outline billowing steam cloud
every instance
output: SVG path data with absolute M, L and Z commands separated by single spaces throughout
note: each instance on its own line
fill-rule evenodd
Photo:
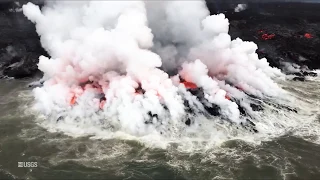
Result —
M 44 87 L 34 89 L 37 110 L 49 117 L 53 123 L 63 123 L 85 128 L 91 126 L 111 129 L 115 131 L 119 130 L 136 135 L 179 131 L 184 125 L 185 119 L 200 115 L 204 110 L 204 105 L 187 90 L 188 83 L 203 89 L 204 97 L 209 104 L 214 104 L 220 107 L 222 117 L 232 122 L 239 123 L 244 121 L 240 114 L 238 106 L 231 98 L 241 100 L 245 105 L 245 93 L 260 97 L 280 95 L 281 90 L 272 79 L 282 76 L 281 72 L 277 69 L 270 67 L 266 59 L 259 59 L 256 53 L 257 45 L 252 42 L 243 41 L 239 38 L 234 40 L 228 35 L 229 23 L 223 14 L 214 15 L 210 16 L 205 1 L 175 1 L 155 2 L 133 1 L 60 1 L 50 2 L 41 10 L 36 5 L 29 3 L 23 6 L 24 15 L 35 24 L 43 46 L 50 54 L 51 58 L 40 56 L 38 66 L 40 70 L 44 72 Z M 195 114 L 186 110 L 185 100 L 193 110 Z M 62 116 L 63 120 L 59 121 Z

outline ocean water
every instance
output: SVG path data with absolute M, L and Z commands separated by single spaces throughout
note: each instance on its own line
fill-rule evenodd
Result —
M 288 92 L 289 100 L 282 102 L 291 107 L 297 108 L 298 114 L 284 109 L 268 107 L 262 114 L 257 115 L 256 125 L 264 129 L 263 133 L 241 135 L 230 135 L 228 131 L 218 131 L 207 138 L 198 137 L 193 139 L 182 137 L 169 141 L 148 137 L 147 139 L 131 137 L 122 132 L 113 133 L 113 136 L 108 136 L 108 132 L 104 132 L 107 138 L 103 138 L 104 134 L 94 135 L 75 136 L 60 131 L 38 119 L 36 115 L 30 112 L 33 100 L 32 90 L 26 86 L 34 80 L 1 80 L 0 95 L 0 179 L 320 179 L 320 173 L 320 105 L 320 78 L 310 78 L 305 82 L 298 82 L 287 80 L 278 83 Z M 18 167 L 18 162 L 37 162 L 37 167 L 30 168 L 26 167 Z

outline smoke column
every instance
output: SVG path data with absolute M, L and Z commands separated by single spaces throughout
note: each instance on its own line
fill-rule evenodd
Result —
M 244 121 L 240 114 L 237 104 L 225 97 L 230 97 L 240 100 L 243 105 L 247 105 L 245 98 L 247 93 L 261 98 L 270 97 L 276 97 L 282 94 L 282 90 L 273 80 L 283 76 L 280 70 L 270 67 L 266 59 L 259 59 L 255 52 L 258 47 L 252 42 L 243 41 L 239 38 L 232 40 L 228 33 L 229 27 L 229 22 L 223 14 L 214 15 L 210 16 L 205 1 L 167 1 L 163 2 L 141 1 L 49 1 L 42 9 L 31 3 L 24 5 L 23 10 L 24 15 L 35 24 L 43 46 L 52 58 L 40 56 L 38 67 L 44 74 L 44 87 L 34 88 L 35 104 L 34 108 L 39 112 L 47 117 L 47 121 L 87 129 L 91 127 L 125 132 L 137 136 L 155 133 L 173 136 L 185 128 L 185 119 L 200 116 L 204 110 L 203 104 L 188 91 L 181 79 L 194 84 L 198 87 L 203 89 L 205 99 L 210 103 L 219 105 L 222 117 L 228 121 L 238 124 Z M 195 110 L 196 114 L 191 114 L 186 110 L 185 101 Z M 192 121 L 196 127 L 197 123 L 196 119 Z M 171 72 L 176 71 L 176 75 L 172 76 Z M 104 99 L 101 106 L 101 95 Z M 61 116 L 64 120 L 58 121 Z

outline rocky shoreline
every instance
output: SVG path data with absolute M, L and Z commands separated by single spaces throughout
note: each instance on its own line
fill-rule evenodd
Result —
M 223 7 L 227 10 L 214 10 L 216 6 L 215 4 L 209 6 L 211 12 L 219 11 L 225 13 L 230 21 L 230 33 L 233 38 L 239 37 L 244 40 L 256 42 L 259 48 L 257 52 L 261 58 L 266 57 L 271 66 L 280 68 L 287 73 L 299 73 L 288 68 L 288 63 L 294 63 L 299 66 L 304 71 L 316 69 L 320 69 L 320 54 L 318 51 L 320 48 L 320 15 L 316 12 L 320 7 L 320 3 L 292 3 L 285 2 L 281 3 L 248 3 L 246 10 L 237 13 L 231 8 L 237 5 L 229 3 L 229 7 Z M 301 72 L 302 74 L 306 74 L 305 72 Z
M 253 3 L 246 3 L 247 9 L 236 13 L 234 9 L 241 2 L 229 1 L 230 2 L 209 1 L 207 4 L 211 14 L 221 13 L 225 13 L 230 22 L 230 33 L 233 39 L 239 37 L 244 40 L 253 41 L 258 44 L 259 48 L 258 53 L 260 58 L 266 57 L 271 66 L 281 68 L 286 74 L 293 74 L 301 78 L 296 78 L 296 80 L 304 80 L 303 76 L 316 76 L 309 70 L 320 69 L 320 39 L 320 30 L 319 26 L 320 22 L 320 16 L 316 10 L 320 8 L 320 4 L 304 3 Z M 21 5 L 28 1 L 21 1 L 17 2 L 9 1 L 0 2 L 0 77 L 24 78 L 33 76 L 38 73 L 37 67 L 38 57 L 41 55 L 47 55 L 46 51 L 41 47 L 40 41 L 33 24 L 25 17 L 21 11 Z M 38 4 L 42 4 L 42 1 L 32 1 Z
M 21 2 L 1 2 L 0 5 L 0 71 L 0 77 L 9 77 L 20 78 L 29 77 L 35 75 L 38 71 L 37 65 L 38 61 L 38 57 L 43 54 L 46 55 L 46 51 L 41 47 L 39 36 L 36 32 L 34 24 L 27 19 L 23 14 L 21 10 L 21 5 L 25 2 L 19 1 Z

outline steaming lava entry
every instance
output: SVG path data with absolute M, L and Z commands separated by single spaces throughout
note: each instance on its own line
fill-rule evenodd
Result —
M 56 126 L 57 130 L 69 133 L 76 132 L 81 135 L 93 134 L 97 131 L 108 132 L 122 132 L 139 137 L 150 135 L 158 135 L 169 139 L 183 136 L 193 137 L 195 131 L 203 131 L 208 122 L 217 127 L 222 125 L 231 128 L 232 134 L 269 133 L 268 124 L 260 117 L 266 105 L 276 106 L 294 113 L 295 109 L 282 105 L 280 101 L 286 99 L 286 93 L 273 81 L 283 79 L 284 75 L 276 68 L 271 68 L 265 58 L 259 59 L 256 51 L 258 47 L 252 42 L 243 41 L 239 38 L 232 40 L 229 34 L 229 22 L 223 14 L 210 15 L 204 1 L 170 2 L 116 2 L 84 1 L 82 2 L 50 2 L 42 9 L 31 3 L 23 5 L 23 12 L 27 18 L 35 24 L 43 46 L 52 58 L 40 56 L 38 67 L 44 74 L 41 82 L 42 86 L 34 89 L 35 102 L 34 110 L 42 115 L 45 123 Z M 276 38 L 274 34 L 269 34 L 261 30 L 260 34 L 262 39 L 269 40 Z
M 178 1 L 168 2 L 146 1 L 142 2 L 106 1 L 77 1 L 39 3 L 40 9 L 31 3 L 22 6 L 25 1 L 1 3 L 1 49 L 0 73 L 17 79 L 1 79 L 0 94 L 0 179 L 65 179 L 69 177 L 76 179 L 268 179 L 317 179 L 320 175 L 320 87 L 319 68 L 320 20 L 319 11 L 320 3 L 267 3 L 257 2 L 237 5 L 234 1 L 206 1 L 212 16 L 210 16 L 205 3 L 200 1 Z M 38 168 L 18 168 L 16 162 L 34 162 L 38 164 Z M 36 73 L 36 68 L 43 72 L 43 79 L 19 79 Z M 41 49 L 37 33 L 45 50 Z M 282 68 L 284 75 L 277 69 L 272 67 Z

